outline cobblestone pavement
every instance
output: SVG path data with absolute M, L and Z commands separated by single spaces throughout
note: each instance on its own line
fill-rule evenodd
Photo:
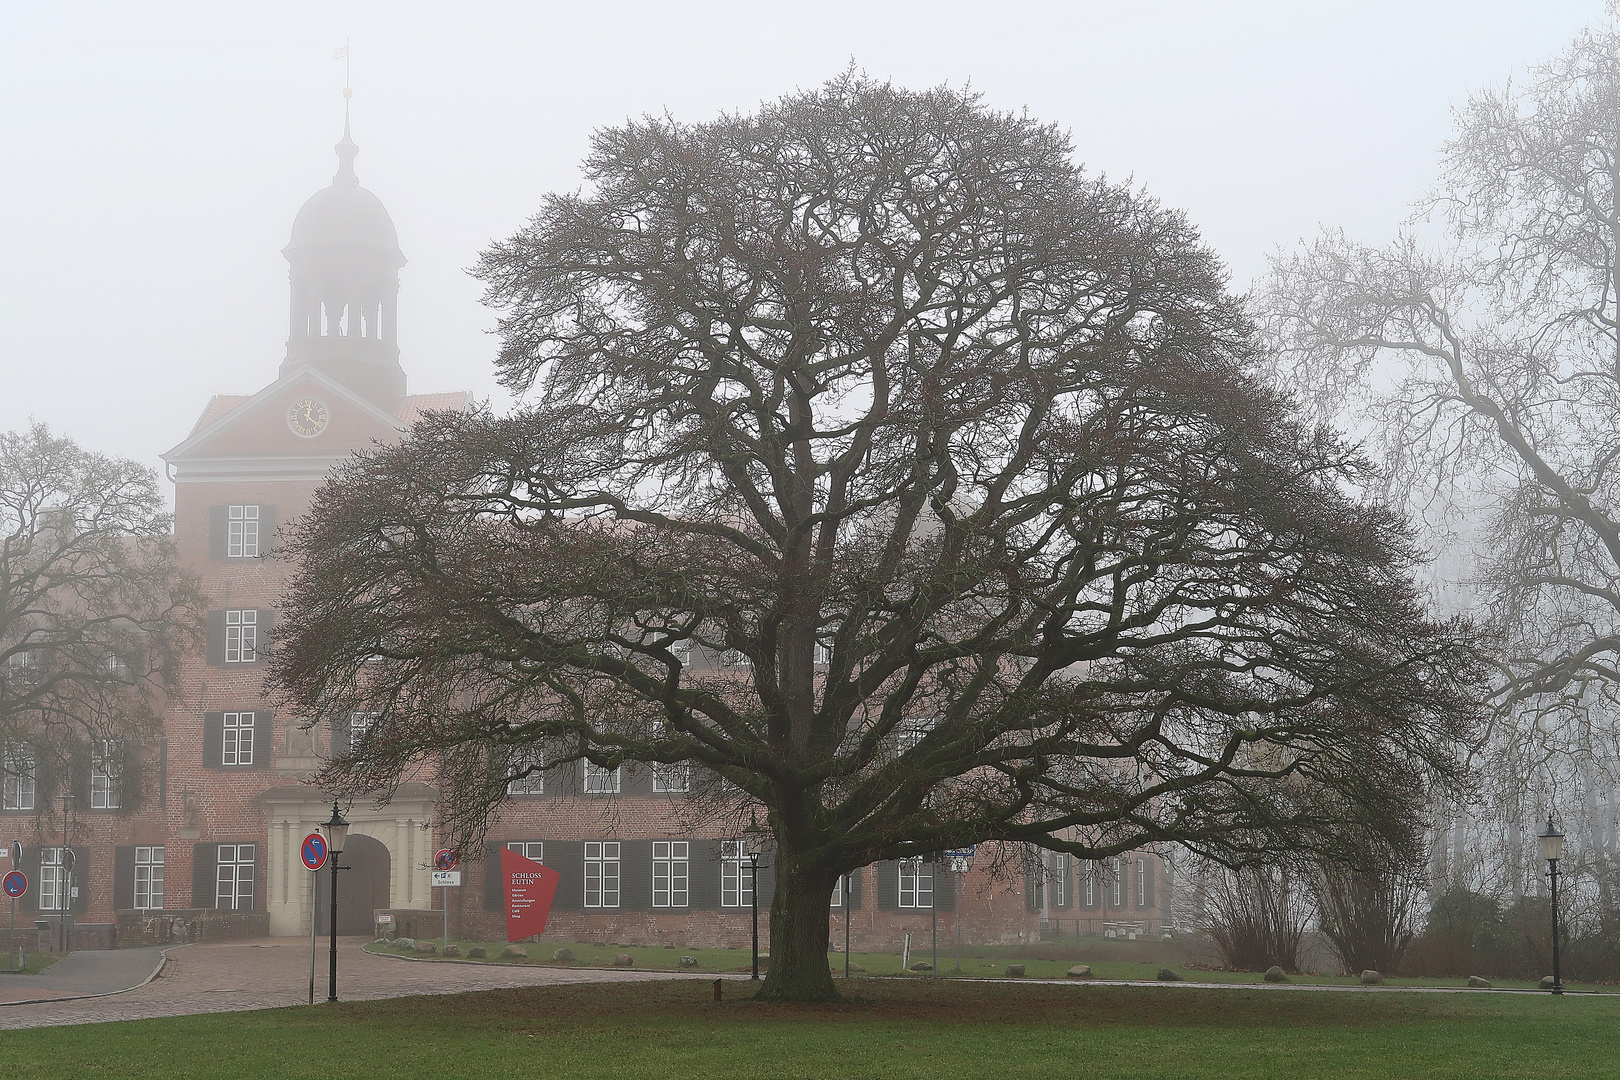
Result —
M 163 974 L 144 986 L 108 997 L 0 1007 L 0 1029 L 100 1022 L 302 1005 L 308 1001 L 310 949 L 307 939 L 285 939 L 193 945 L 171 948 Z M 364 953 L 359 947 L 366 938 L 340 939 L 338 994 L 343 1001 L 531 986 L 678 978 L 713 978 L 714 974 L 685 976 L 669 972 L 521 967 L 410 961 Z M 327 953 L 323 942 L 317 968 L 316 1001 L 324 1001 L 327 989 Z

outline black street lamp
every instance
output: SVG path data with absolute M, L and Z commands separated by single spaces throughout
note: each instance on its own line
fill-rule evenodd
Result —
M 345 845 L 349 824 L 339 811 L 338 803 L 334 800 L 332 817 L 322 825 L 326 832 L 329 860 L 331 864 L 331 904 L 329 914 L 330 922 L 329 1003 L 337 1003 L 338 928 L 338 858 Z
M 750 887 L 752 911 L 752 979 L 757 981 L 759 977 L 758 895 L 758 867 L 760 855 L 759 850 L 751 850 L 747 853 L 750 864 Z
M 1548 874 L 1551 880 L 1553 985 L 1550 992 L 1560 996 L 1563 992 L 1560 974 L 1558 911 L 1558 863 L 1561 859 L 1564 834 L 1554 826 L 1552 816 L 1549 812 L 1546 831 L 1538 835 L 1541 856 L 1548 861 L 1549 869 Z

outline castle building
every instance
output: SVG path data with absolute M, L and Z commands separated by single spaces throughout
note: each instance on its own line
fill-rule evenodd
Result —
M 126 783 L 110 762 L 94 762 L 81 792 L 58 792 L 39 777 L 7 781 L 0 815 L 24 841 L 23 866 L 36 884 L 22 904 L 46 947 L 71 923 L 80 949 L 164 939 L 177 932 L 195 939 L 303 934 L 328 925 L 326 877 L 318 890 L 300 859 L 300 841 L 330 814 L 331 800 L 307 781 L 344 731 L 311 730 L 272 709 L 263 689 L 266 649 L 289 566 L 273 557 L 277 526 L 303 515 L 328 472 L 354 452 L 397 438 L 426 412 L 470 408 L 468 392 L 409 394 L 397 336 L 399 272 L 406 263 L 393 221 L 381 201 L 357 181 L 355 145 L 346 119 L 335 178 L 299 209 L 284 254 L 289 264 L 290 294 L 287 351 L 274 380 L 254 394 L 212 396 L 189 434 L 163 456 L 175 490 L 175 537 L 182 557 L 199 574 L 210 600 L 204 647 L 183 659 L 179 690 L 167 704 L 161 741 L 141 751 L 141 783 Z M 400 932 L 437 936 L 447 897 L 456 933 L 502 937 L 503 900 L 497 850 L 503 845 L 561 872 L 548 939 L 745 945 L 755 885 L 739 839 L 683 826 L 684 770 L 631 764 L 610 773 L 590 766 L 553 768 L 514 783 L 482 859 L 465 866 L 460 889 L 432 889 L 436 790 L 424 783 L 405 784 L 384 807 L 362 799 L 344 810 L 352 824 L 342 861 L 338 929 L 371 934 L 379 914 L 390 914 Z M 902 933 L 954 933 L 959 918 L 967 942 L 1029 940 L 1058 933 L 1156 934 L 1165 926 L 1166 871 L 1154 855 L 1139 855 L 1092 867 L 1048 854 L 1015 882 L 972 871 L 960 879 L 927 861 L 888 862 L 865 868 L 835 893 L 830 938 L 841 939 L 847 917 L 856 948 L 896 946 Z M 759 874 L 760 910 L 768 910 L 772 878 L 767 865 Z

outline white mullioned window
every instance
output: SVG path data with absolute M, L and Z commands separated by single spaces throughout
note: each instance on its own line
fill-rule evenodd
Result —
M 1065 907 L 1069 904 L 1068 892 L 1068 857 L 1066 853 L 1054 853 L 1052 857 L 1051 876 L 1052 889 L 1051 902 L 1054 907 Z
M 687 762 L 667 764 L 653 764 L 652 769 L 652 790 L 656 793 L 684 793 L 690 791 L 690 767 Z
M 584 762 L 583 789 L 586 794 L 618 794 L 621 789 L 622 766 L 610 769 L 587 762 Z
M 928 909 L 933 907 L 933 867 L 919 856 L 900 860 L 898 869 L 899 885 L 898 907 L 903 908 L 915 908 Z
M 161 846 L 137 846 L 135 852 L 134 908 L 138 909 L 151 910 L 164 908 L 164 866 L 165 848 Z
M 845 876 L 841 875 L 836 879 L 831 896 L 830 906 L 834 908 L 839 908 L 843 907 L 844 899 L 844 892 Z
M 255 608 L 225 611 L 224 663 L 256 663 L 258 659 L 257 642 L 258 612 Z
M 41 860 L 39 890 L 39 910 L 44 911 L 63 911 L 69 907 L 70 898 L 68 892 L 68 872 L 63 863 L 63 847 L 47 847 L 41 849 Z
M 250 911 L 254 909 L 256 844 L 226 844 L 218 846 L 216 870 L 216 909 Z
M 683 908 L 688 906 L 689 890 L 689 841 L 653 841 L 653 907 L 658 908 Z
M 1125 869 L 1122 858 L 1116 857 L 1110 861 L 1110 873 L 1112 897 L 1112 906 L 1118 908 L 1124 905 L 1123 893 Z
M 1137 906 L 1146 908 L 1147 904 L 1147 871 L 1145 858 L 1137 858 L 1136 863 L 1137 891 Z
M 528 747 L 512 752 L 510 764 L 513 779 L 508 781 L 507 790 L 509 795 L 543 795 L 545 791 L 543 770 L 544 766 L 543 755 L 538 748 Z M 524 771 L 531 768 L 535 770 L 524 775 Z
M 223 716 L 223 737 L 222 764 L 228 766 L 247 766 L 253 764 L 254 752 L 255 712 L 225 712 Z
M 115 740 L 96 740 L 91 748 L 90 803 L 92 809 L 116 809 L 121 806 L 122 768 L 122 758 L 121 745 Z
M 505 843 L 506 848 L 523 857 L 538 863 L 544 863 L 544 843 L 536 841 L 514 841 Z
M 1084 904 L 1088 907 L 1095 907 L 1097 903 L 1097 869 L 1095 863 L 1088 863 L 1084 873 Z
M 721 849 L 722 869 L 722 907 L 750 907 L 753 901 L 752 867 L 745 853 L 744 841 L 739 840 L 722 841 Z
M 618 908 L 620 904 L 620 842 L 585 842 L 584 868 L 585 872 L 584 895 L 584 906 L 588 908 Z
M 32 753 L 25 749 L 7 749 L 4 762 L 3 800 L 0 804 L 6 810 L 31 810 L 35 808 L 36 792 L 36 763 Z
M 257 558 L 260 548 L 259 526 L 260 520 L 260 507 L 256 505 L 231 505 L 228 510 L 227 556 L 231 558 Z

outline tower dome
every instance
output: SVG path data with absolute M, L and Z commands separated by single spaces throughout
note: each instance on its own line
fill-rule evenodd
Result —
M 391 217 L 378 197 L 360 186 L 353 165 L 358 152 L 346 115 L 342 140 L 335 146 L 340 165 L 331 185 L 311 196 L 296 215 L 289 244 L 282 250 L 290 266 L 291 298 L 288 347 L 281 374 L 306 363 L 317 368 L 393 414 L 405 399 L 405 380 L 395 336 L 397 322 L 398 270 L 406 264 Z

